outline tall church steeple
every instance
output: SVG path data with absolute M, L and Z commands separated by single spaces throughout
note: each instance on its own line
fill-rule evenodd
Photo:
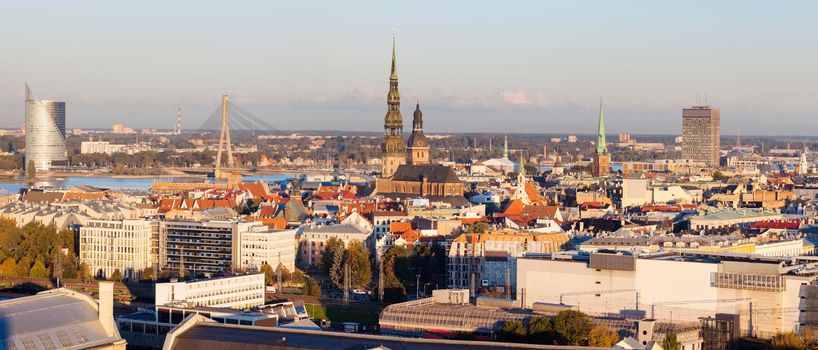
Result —
M 604 119 L 603 102 L 600 98 L 600 104 L 598 124 L 598 132 L 596 146 L 596 154 L 607 154 L 607 150 L 605 132 Z
M 610 173 L 610 157 L 607 149 L 605 133 L 604 120 L 603 102 L 600 98 L 600 104 L 598 126 L 598 130 L 595 153 L 593 157 L 592 168 L 593 175 L 598 177 L 606 175 Z
M 391 72 L 389 82 L 389 91 L 387 97 L 388 110 L 385 117 L 384 128 L 385 128 L 384 141 L 382 148 L 383 155 L 382 160 L 382 177 L 391 177 L 400 165 L 406 163 L 405 154 L 405 147 L 402 134 L 403 128 L 402 116 L 400 110 L 400 95 L 398 89 L 398 78 L 396 64 L 397 60 L 396 55 L 395 35 L 393 29 Z

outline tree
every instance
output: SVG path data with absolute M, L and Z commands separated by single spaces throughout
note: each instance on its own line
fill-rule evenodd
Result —
M 350 286 L 354 288 L 367 288 L 371 281 L 372 277 L 372 270 L 371 263 L 369 259 L 369 251 L 364 246 L 362 242 L 358 240 L 354 240 L 349 243 L 344 263 L 349 266 L 350 280 Z
M 12 257 L 8 257 L 0 265 L 0 277 L 9 277 L 16 276 L 18 272 L 17 264 Z
M 277 281 L 278 275 L 279 274 L 281 275 L 281 279 L 282 283 L 284 283 L 290 280 L 290 276 L 291 274 L 289 270 L 288 270 L 280 261 L 275 270 L 276 274 L 275 280 Z
M 36 177 L 37 171 L 35 162 L 33 160 L 29 160 L 27 164 L 26 170 L 27 178 L 29 179 L 33 179 Z
M 543 344 L 549 344 L 553 343 L 554 336 L 553 331 L 553 322 L 551 318 L 547 316 L 538 316 L 531 319 L 528 324 L 528 330 L 529 340 L 534 343 Z
M 712 173 L 712 177 L 714 181 L 722 182 L 726 182 L 729 178 L 719 171 L 715 171 Z
M 149 282 L 153 281 L 156 277 L 154 273 L 154 268 L 155 267 L 151 266 L 141 271 L 140 277 L 140 282 Z
M 488 224 L 484 222 L 477 222 L 471 226 L 469 231 L 472 233 L 487 233 L 489 228 Z
M 678 341 L 677 336 L 674 332 L 671 332 L 667 333 L 663 340 L 662 345 L 663 349 L 666 350 L 681 350 L 682 348 L 682 344 Z
M 554 320 L 554 329 L 561 344 L 564 345 L 580 345 L 589 333 L 592 327 L 591 323 L 586 314 L 573 310 L 565 310 L 558 313 Z
M 47 278 L 49 277 L 49 273 L 45 266 L 46 265 L 42 262 L 43 261 L 37 260 L 31 268 L 30 271 L 29 275 L 30 277 L 41 278 Z
M 588 334 L 588 346 L 597 347 L 611 347 L 617 343 L 620 339 L 619 335 L 608 327 L 604 325 L 594 325 Z M 679 349 L 673 349 L 676 350 L 681 350 Z
M 265 285 L 270 286 L 274 285 L 275 283 L 275 278 L 273 269 L 266 263 L 261 265 L 261 271 L 264 272 L 265 278 Z
M 83 281 L 89 281 L 93 279 L 89 266 L 84 262 L 81 262 L 78 269 L 78 278 L 79 278 Z
M 120 282 L 123 280 L 123 276 L 120 270 L 119 269 L 115 269 L 114 271 L 108 279 L 110 281 L 116 282 Z
M 304 272 L 297 268 L 296 267 L 292 273 L 291 273 L 290 277 L 290 281 L 292 284 L 299 285 L 303 284 L 305 280 Z
M 330 274 L 330 270 L 331 270 L 336 259 L 341 257 L 345 248 L 344 242 L 336 237 L 330 237 L 326 242 L 323 251 L 321 259 L 319 264 L 321 268 L 325 274 Z
M 17 262 L 17 276 L 20 277 L 28 277 L 32 263 L 31 264 L 31 259 L 26 255 Z
M 321 293 L 320 288 L 318 284 L 314 279 L 310 277 L 306 277 L 305 280 L 303 291 L 303 295 L 316 297 L 320 297 Z
M 514 343 L 524 342 L 526 338 L 526 329 L 520 321 L 511 320 L 504 322 L 502 328 L 498 331 L 497 336 L 498 341 L 510 342 L 516 342 Z
M 772 337 L 771 342 L 772 348 L 776 350 L 804 350 L 808 349 L 808 344 L 803 338 L 799 336 L 794 332 L 779 333 Z

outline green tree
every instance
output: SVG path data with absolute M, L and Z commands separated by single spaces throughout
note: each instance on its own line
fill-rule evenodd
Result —
M 33 179 L 36 177 L 37 173 L 36 165 L 34 161 L 33 160 L 29 160 L 27 164 L 26 170 L 26 174 L 28 179 Z
M 273 269 L 266 263 L 261 265 L 261 271 L 264 272 L 265 278 L 265 285 L 270 286 L 274 285 L 275 283 L 275 278 Z
M 551 318 L 547 316 L 536 316 L 529 321 L 528 326 L 528 330 L 529 340 L 534 343 L 543 344 L 549 344 L 553 343 L 554 336 L 553 331 L 553 322 Z
M 362 242 L 358 240 L 354 240 L 349 243 L 349 245 L 344 263 L 349 265 L 350 273 L 350 285 L 354 288 L 367 288 L 371 281 L 372 277 L 372 269 L 369 257 L 369 252 L 364 246 Z
M 604 325 L 594 325 L 588 334 L 588 346 L 597 347 L 611 347 L 617 343 L 620 339 L 619 335 L 608 327 Z M 674 350 L 680 350 L 679 348 Z
M 326 242 L 323 251 L 321 259 L 319 264 L 321 268 L 325 274 L 329 274 L 336 260 L 340 261 L 340 259 L 343 255 L 344 250 L 346 248 L 342 240 L 341 240 L 336 237 L 330 237 Z
M 794 332 L 779 333 L 772 337 L 771 342 L 772 348 L 776 350 L 805 350 L 809 348 L 809 344 L 803 338 L 799 336 Z
M 9 257 L 4 260 L 0 266 L 0 277 L 12 277 L 17 275 L 18 271 L 17 265 L 13 258 Z
M 392 245 L 384 254 L 380 260 L 383 265 L 384 275 L 384 302 L 391 303 L 401 302 L 407 300 L 407 293 L 405 287 L 401 281 L 401 278 L 406 279 L 408 275 L 409 267 L 408 251 L 402 246 L 398 246 Z M 398 273 L 402 273 L 400 278 Z
M 489 229 L 489 227 L 487 223 L 483 222 L 477 222 L 471 226 L 469 231 L 472 233 L 487 233 Z
M 504 322 L 502 328 L 498 331 L 497 336 L 497 340 L 505 342 L 513 342 L 515 343 L 524 342 L 526 338 L 526 329 L 523 324 L 519 321 L 510 320 Z
M 682 348 L 682 344 L 678 341 L 677 336 L 674 332 L 671 332 L 667 333 L 663 340 L 662 345 L 663 349 L 666 350 L 681 350 Z
M 590 332 L 592 325 L 586 314 L 573 310 L 565 310 L 558 313 L 554 319 L 554 329 L 559 341 L 563 345 L 580 345 Z
M 123 276 L 121 271 L 119 269 L 115 269 L 114 271 L 108 279 L 110 281 L 116 282 L 120 282 L 123 280 Z
M 41 278 L 47 278 L 49 277 L 49 273 L 43 262 L 39 260 L 37 260 L 33 265 L 30 270 L 29 275 L 30 277 Z
M 305 277 L 305 281 L 303 290 L 303 294 L 307 296 L 320 297 L 321 293 L 320 288 L 318 284 L 315 279 L 309 277 Z
M 712 177 L 714 181 L 722 182 L 726 182 L 729 178 L 719 171 L 715 171 L 712 173 Z

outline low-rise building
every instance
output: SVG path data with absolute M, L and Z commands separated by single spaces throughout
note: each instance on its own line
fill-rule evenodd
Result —
M 768 337 L 777 333 L 796 330 L 799 324 L 799 303 L 804 303 L 799 287 L 814 283 L 816 275 L 813 258 L 767 257 L 756 255 L 729 253 L 665 253 L 641 255 L 598 253 L 591 254 L 559 253 L 552 255 L 523 257 L 517 260 L 517 295 L 525 307 L 530 307 L 539 302 L 571 306 L 591 315 L 649 317 L 665 321 L 690 322 L 719 313 L 741 314 L 741 328 L 751 334 Z
M 249 274 L 188 281 L 175 281 L 156 284 L 155 301 L 156 306 L 174 306 L 188 308 L 202 307 L 244 309 L 263 305 L 265 301 L 265 278 L 264 273 L 254 273 Z

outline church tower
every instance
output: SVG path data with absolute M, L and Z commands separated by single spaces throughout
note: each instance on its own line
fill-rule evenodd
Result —
M 604 176 L 610 173 L 610 157 L 607 149 L 605 133 L 603 107 L 603 103 L 600 99 L 600 105 L 598 125 L 598 132 L 596 144 L 596 150 L 593 157 L 592 168 L 592 173 L 594 177 Z
M 413 115 L 413 130 L 408 140 L 407 146 L 406 159 L 407 163 L 413 165 L 426 164 L 430 164 L 430 156 L 429 158 L 430 149 L 428 140 L 423 132 L 423 125 L 422 114 L 418 103 Z
M 405 152 L 405 146 L 402 134 L 403 130 L 402 116 L 400 110 L 400 97 L 398 89 L 398 77 L 396 67 L 395 37 L 393 32 L 392 59 L 390 81 L 390 86 L 387 98 L 388 108 L 385 118 L 384 127 L 385 129 L 384 142 L 382 146 L 382 171 L 381 176 L 385 178 L 391 177 L 400 165 L 406 163 Z

